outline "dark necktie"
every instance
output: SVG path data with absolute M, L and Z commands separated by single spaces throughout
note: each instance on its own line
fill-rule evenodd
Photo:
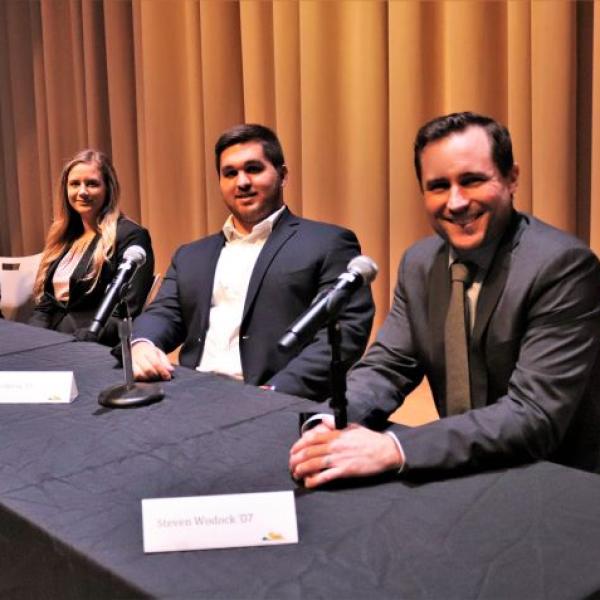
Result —
M 451 266 L 451 295 L 445 325 L 446 396 L 447 416 L 460 414 L 470 409 L 471 405 L 468 357 L 468 331 L 471 325 L 466 321 L 465 298 L 465 287 L 469 285 L 471 281 L 470 266 L 459 262 L 454 262 Z

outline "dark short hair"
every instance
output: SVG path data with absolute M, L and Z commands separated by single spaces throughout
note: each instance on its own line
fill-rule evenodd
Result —
M 421 127 L 416 136 L 414 144 L 414 162 L 416 174 L 419 185 L 423 185 L 421 179 L 422 175 L 421 156 L 424 149 L 428 144 L 446 137 L 456 132 L 461 132 L 471 126 L 480 126 L 486 131 L 492 146 L 492 160 L 503 177 L 509 176 L 514 164 L 511 138 L 508 130 L 504 125 L 489 117 L 468 111 L 466 112 L 454 113 L 438 117 L 430 121 Z
M 220 172 L 220 163 L 221 155 L 225 149 L 233 145 L 255 141 L 260 142 L 263 148 L 264 155 L 279 172 L 285 161 L 282 148 L 279 140 L 274 132 L 267 127 L 259 124 L 239 124 L 227 130 L 220 136 L 215 145 L 215 159 L 217 172 Z

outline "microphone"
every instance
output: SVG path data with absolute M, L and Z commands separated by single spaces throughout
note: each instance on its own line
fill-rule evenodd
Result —
M 89 334 L 97 336 L 113 312 L 134 276 L 138 268 L 142 266 L 146 260 L 146 252 L 141 246 L 133 245 L 127 248 L 124 253 L 122 262 L 118 265 L 117 272 L 112 281 L 107 288 L 103 300 L 98 309 L 88 330 Z
M 348 263 L 347 270 L 339 276 L 336 283 L 332 288 L 317 295 L 307 310 L 292 324 L 278 343 L 278 348 L 282 351 L 288 353 L 293 351 L 301 345 L 313 338 L 319 328 L 336 316 L 354 292 L 363 286 L 369 285 L 376 277 L 378 270 L 376 263 L 368 256 L 361 255 L 354 258 Z

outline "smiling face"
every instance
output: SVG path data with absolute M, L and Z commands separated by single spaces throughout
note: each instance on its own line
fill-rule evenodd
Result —
M 233 216 L 234 226 L 243 233 L 249 233 L 255 225 L 281 207 L 283 203 L 282 188 L 285 184 L 287 175 L 287 167 L 281 166 L 280 173 L 265 156 L 261 142 L 251 141 L 246 143 L 235 144 L 223 150 L 220 159 L 219 184 L 224 201 Z
M 93 162 L 84 162 L 75 164 L 68 173 L 66 184 L 66 193 L 68 202 L 70 206 L 81 218 L 83 223 L 86 228 L 95 228 L 97 223 L 97 217 L 104 204 L 106 196 L 106 186 L 101 172 L 97 164 Z
M 432 226 L 436 232 L 450 243 L 458 253 L 476 249 L 496 240 L 503 234 L 512 213 L 512 197 L 517 187 L 518 168 L 515 164 L 506 177 L 502 176 L 492 159 L 491 142 L 487 132 L 481 126 L 471 126 L 461 131 L 427 144 L 421 153 L 422 183 L 426 211 Z

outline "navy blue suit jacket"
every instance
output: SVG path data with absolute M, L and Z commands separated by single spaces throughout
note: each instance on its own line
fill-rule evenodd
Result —
M 548 459 L 594 471 L 600 470 L 600 264 L 591 250 L 578 239 L 526 215 L 515 213 L 494 257 L 479 294 L 473 333 L 470 342 L 470 369 L 473 410 L 412 429 L 394 426 L 405 452 L 409 470 L 480 469 L 538 459 Z M 445 389 L 444 322 L 449 296 L 448 245 L 438 236 L 425 239 L 409 249 L 401 261 L 393 306 L 373 345 L 348 376 L 349 418 L 379 430 L 387 426 L 386 419 L 426 375 L 441 417 L 446 415 Z
M 332 286 L 352 258 L 361 252 L 355 235 L 346 229 L 297 217 L 286 209 L 277 221 L 258 258 L 252 273 L 246 298 L 240 332 L 240 353 L 245 382 L 256 385 L 275 385 L 278 391 L 323 401 L 330 394 L 329 373 L 330 351 L 325 328 L 321 329 L 314 339 L 290 357 L 277 349 L 277 342 L 286 330 L 307 308 L 319 292 Z M 167 353 L 181 345 L 180 365 L 196 368 L 202 356 L 209 320 L 215 270 L 225 239 L 221 232 L 180 247 L 176 252 L 155 300 L 134 323 L 133 338 L 148 338 Z M 362 355 L 369 337 L 374 311 L 370 289 L 366 287 L 356 292 L 339 317 L 342 333 L 342 357 L 348 367 Z

